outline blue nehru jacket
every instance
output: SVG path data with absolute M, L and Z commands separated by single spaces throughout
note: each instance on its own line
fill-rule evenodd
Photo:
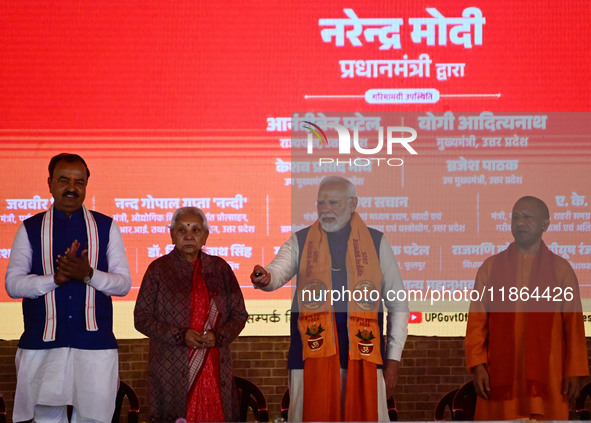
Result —
M 45 296 L 34 298 L 24 298 L 22 302 L 25 329 L 18 346 L 24 349 L 48 349 L 66 347 L 93 350 L 118 348 L 112 329 L 112 298 L 96 290 L 95 296 L 97 331 L 87 331 L 85 317 L 86 285 L 79 281 L 71 280 L 55 290 L 57 326 L 55 341 L 43 342 L 43 335 L 46 315 Z M 78 240 L 81 245 L 78 254 L 88 247 L 88 240 L 85 220 L 81 209 L 73 213 L 69 219 L 62 211 L 54 209 L 53 230 L 53 246 L 54 272 L 57 265 L 55 259 L 69 248 L 74 240 Z M 43 275 L 42 260 L 41 225 L 45 212 L 27 219 L 24 223 L 33 253 L 31 274 Z M 91 211 L 97 223 L 99 243 L 99 256 L 97 270 L 108 272 L 107 250 L 112 219 L 100 213 Z

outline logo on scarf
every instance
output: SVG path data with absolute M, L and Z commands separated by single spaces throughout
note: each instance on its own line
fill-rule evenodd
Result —
M 309 337 L 307 342 L 309 347 L 312 351 L 317 351 L 322 347 L 324 339 L 320 334 L 325 330 L 321 325 L 317 325 L 314 323 L 311 327 L 307 327 L 306 333 Z
M 326 300 L 326 291 L 324 283 L 319 280 L 310 280 L 302 289 L 302 305 L 305 309 L 310 310 L 315 310 L 323 306 Z
M 353 299 L 359 308 L 365 311 L 370 311 L 374 309 L 376 305 L 380 298 L 380 293 L 375 289 L 374 285 L 367 281 L 362 281 L 356 285 L 352 295 Z
M 359 351 L 361 355 L 368 356 L 373 352 L 374 346 L 371 340 L 375 338 L 372 332 L 365 329 L 362 332 L 360 329 L 356 335 L 359 339 L 360 337 L 360 341 L 357 345 Z

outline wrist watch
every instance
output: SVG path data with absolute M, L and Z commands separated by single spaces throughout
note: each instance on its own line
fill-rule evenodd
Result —
M 94 270 L 93 272 L 93 268 L 90 268 L 88 275 L 84 277 L 83 281 L 85 284 L 89 284 L 93 276 Z

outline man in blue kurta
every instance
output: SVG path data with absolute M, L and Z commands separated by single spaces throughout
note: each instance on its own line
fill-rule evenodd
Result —
M 131 278 L 120 231 L 111 218 L 97 212 L 88 210 L 83 204 L 90 172 L 84 160 L 78 155 L 63 153 L 52 158 L 49 165 L 48 185 L 53 198 L 53 204 L 48 211 L 36 215 L 24 221 L 15 237 L 6 276 L 6 289 L 11 298 L 22 298 L 25 331 L 20 340 L 16 356 L 17 382 L 14 404 L 13 421 L 67 422 L 67 405 L 73 405 L 72 422 L 111 422 L 118 385 L 118 358 L 117 345 L 112 329 L 113 316 L 111 295 L 122 296 L 127 294 L 131 286 Z

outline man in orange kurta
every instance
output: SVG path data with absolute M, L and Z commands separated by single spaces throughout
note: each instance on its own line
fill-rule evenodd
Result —
M 476 278 L 475 289 L 486 294 L 483 300 L 471 303 L 465 342 L 466 366 L 472 373 L 476 392 L 478 396 L 474 420 L 502 420 L 525 419 L 565 420 L 569 419 L 569 400 L 575 397 L 580 387 L 580 377 L 589 375 L 586 344 L 577 279 L 569 263 L 559 256 L 549 251 L 541 239 L 549 224 L 549 211 L 544 202 L 534 197 L 521 197 L 513 207 L 511 229 L 515 241 L 507 250 L 487 259 L 480 268 Z

